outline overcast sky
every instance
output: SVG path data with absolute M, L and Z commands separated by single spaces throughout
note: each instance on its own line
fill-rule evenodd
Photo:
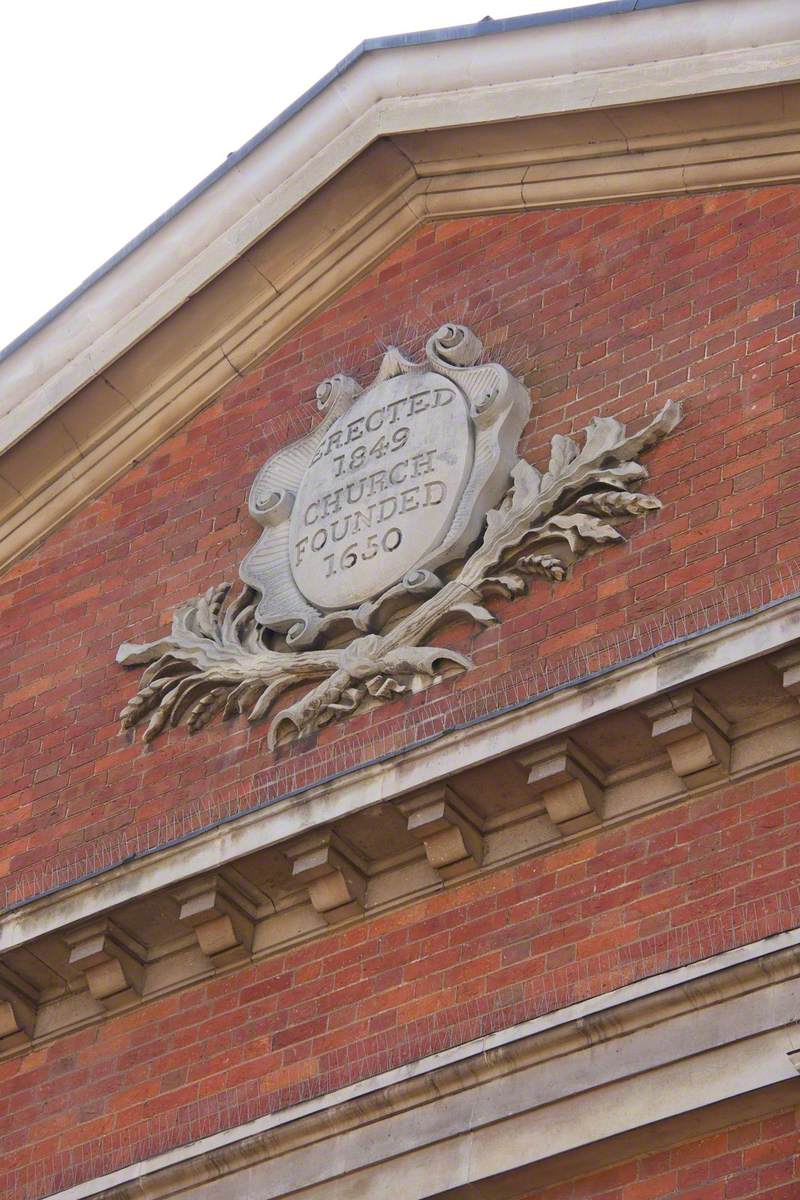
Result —
M 3 163 L 0 196 L 0 347 L 5 346 L 309 87 L 365 38 L 569 7 L 589 0 L 420 0 L 341 0 L 336 4 L 305 0 L 279 4 L 260 0 L 4 0 L 0 20 L 3 48 L 0 94 Z

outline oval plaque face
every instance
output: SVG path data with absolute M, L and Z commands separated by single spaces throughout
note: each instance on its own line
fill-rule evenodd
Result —
M 453 382 L 432 371 L 392 378 L 363 393 L 325 435 L 305 474 L 291 514 L 289 547 L 291 570 L 298 589 L 317 609 L 330 610 L 353 607 L 378 595 L 402 578 L 437 547 L 447 532 L 472 469 L 473 455 L 472 429 L 466 399 Z

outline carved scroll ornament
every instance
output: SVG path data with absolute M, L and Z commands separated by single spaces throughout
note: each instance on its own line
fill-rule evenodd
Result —
M 124 729 L 146 720 L 145 742 L 185 718 L 191 732 L 200 729 L 220 710 L 224 718 L 245 713 L 251 722 L 267 716 L 282 693 L 299 685 L 314 685 L 271 720 L 270 745 L 289 735 L 303 736 L 361 707 L 426 685 L 445 671 L 471 667 L 465 655 L 426 643 L 436 628 L 459 615 L 487 625 L 496 619 L 482 602 L 493 595 L 523 595 L 534 576 L 560 582 L 573 562 L 590 548 L 622 539 L 617 523 L 661 507 L 657 498 L 628 489 L 648 476 L 636 457 L 670 432 L 680 420 L 680 408 L 669 401 L 655 419 L 632 436 L 616 418 L 593 418 L 581 449 L 569 437 L 554 436 L 548 468 L 544 474 L 517 456 L 516 447 L 529 413 L 529 396 L 523 384 L 498 363 L 481 363 L 482 344 L 466 326 L 444 325 L 427 342 L 425 363 L 417 364 L 390 347 L 372 384 L 363 391 L 351 377 L 335 376 L 317 390 L 322 419 L 312 433 L 275 453 L 258 474 L 250 494 L 250 512 L 264 530 L 239 570 L 245 587 L 229 601 L 230 584 L 221 584 L 176 609 L 170 636 L 146 645 L 122 644 L 116 659 L 126 665 L 148 664 L 137 692 L 120 714 Z

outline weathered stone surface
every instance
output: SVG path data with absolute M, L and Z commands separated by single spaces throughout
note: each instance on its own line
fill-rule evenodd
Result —
M 551 740 L 534 748 L 520 757 L 520 761 L 529 771 L 528 782 L 533 795 L 540 795 L 550 818 L 562 834 L 573 833 L 600 823 L 604 809 L 604 789 L 597 764 L 568 736 Z
M 114 1009 L 130 1002 L 141 994 L 144 975 L 143 965 L 122 942 L 112 922 L 104 917 L 95 921 L 65 932 L 64 940 L 69 948 L 69 964 L 83 974 L 91 996 L 107 1008 Z
M 36 1004 L 30 987 L 25 985 L 18 977 L 14 978 L 11 972 L 5 967 L 0 978 L 0 1052 L 20 1049 L 27 1045 L 35 1033 L 36 1013 Z
M 406 818 L 408 830 L 416 838 L 423 842 L 429 864 L 444 879 L 451 879 L 481 866 L 484 853 L 483 839 L 475 816 L 448 785 L 438 785 L 399 802 L 398 807 Z
M 253 922 L 243 906 L 244 902 L 227 881 L 216 873 L 209 878 L 192 878 L 181 885 L 172 893 L 178 912 L 178 919 L 193 930 L 200 948 L 216 967 L 227 966 L 246 957 L 252 948 Z
M 800 644 L 796 644 L 783 650 L 774 656 L 771 661 L 773 666 L 780 674 L 782 685 L 788 694 L 800 700 Z
M 289 554 L 293 578 L 306 599 L 320 609 L 334 610 L 361 604 L 400 580 L 438 547 L 447 533 L 472 468 L 473 446 L 466 398 L 451 381 L 433 371 L 399 376 L 382 382 L 361 395 L 323 438 L 303 479 L 291 516 Z
M 662 697 L 646 706 L 646 712 L 651 722 L 653 739 L 667 751 L 674 772 L 688 785 L 695 786 L 723 778 L 730 767 L 730 748 L 728 724 L 715 707 L 698 689 L 682 688 Z
M 293 877 L 308 887 L 309 898 L 314 908 L 331 925 L 363 912 L 366 889 L 366 877 L 347 846 L 330 830 L 317 830 L 284 847 L 284 852 L 291 863 Z

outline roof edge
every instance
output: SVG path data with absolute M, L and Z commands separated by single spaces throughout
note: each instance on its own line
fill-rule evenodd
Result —
M 558 10 L 500 19 L 485 18 L 479 22 L 364 40 L 315 83 L 179 199 L 85 278 L 80 284 L 0 350 L 0 364 L 6 360 L 161 229 L 171 220 L 228 173 L 365 55 L 382 50 L 494 35 L 532 27 L 562 24 L 604 16 L 611 16 L 693 3 L 695 0 L 601 0 L 599 2 Z

